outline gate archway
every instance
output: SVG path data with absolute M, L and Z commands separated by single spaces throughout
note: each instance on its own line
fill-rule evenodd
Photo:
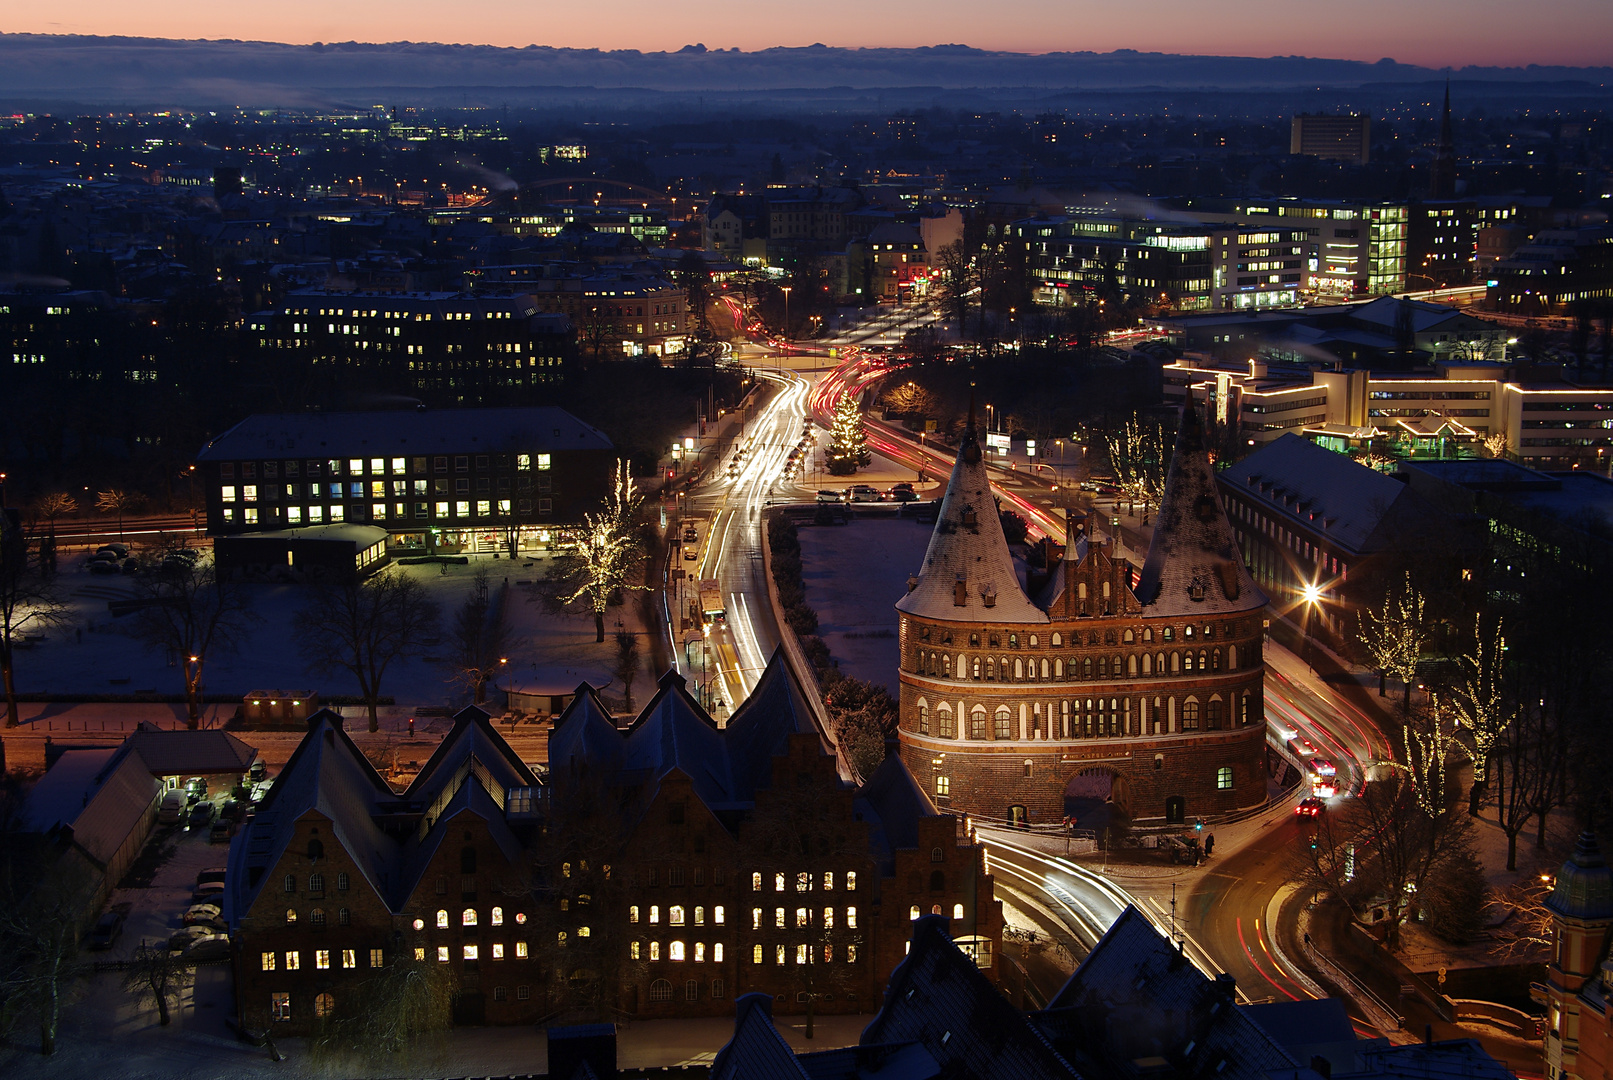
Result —
M 1079 770 L 1068 779 L 1064 793 L 1064 817 L 1073 820 L 1076 828 L 1100 830 L 1129 822 L 1130 815 L 1129 792 L 1125 776 L 1112 768 L 1097 766 Z

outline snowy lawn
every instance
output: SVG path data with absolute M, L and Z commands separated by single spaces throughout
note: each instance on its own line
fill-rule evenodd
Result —
M 844 675 L 883 684 L 894 695 L 898 693 L 898 620 L 894 605 L 905 594 L 907 578 L 919 570 L 934 526 L 909 519 L 861 519 L 844 526 L 804 526 L 799 529 L 807 604 L 818 614 L 820 634 Z

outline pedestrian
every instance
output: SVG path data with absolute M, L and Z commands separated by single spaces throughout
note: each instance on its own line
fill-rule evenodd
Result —
M 1206 836 L 1204 851 L 1206 858 L 1212 854 L 1215 843 L 1215 837 L 1212 832 Z

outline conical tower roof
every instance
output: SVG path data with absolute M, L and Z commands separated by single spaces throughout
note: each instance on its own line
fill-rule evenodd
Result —
M 1586 830 L 1580 836 L 1573 853 L 1558 873 L 1551 896 L 1546 901 L 1546 907 L 1563 917 L 1587 920 L 1613 920 L 1613 876 L 1592 833 Z
M 1268 601 L 1252 579 L 1244 565 L 1222 503 L 1207 452 L 1202 419 L 1190 397 L 1183 412 L 1165 488 L 1148 553 L 1136 592 L 1145 616 L 1173 617 L 1260 610 Z
M 1049 618 L 1028 599 L 1019 582 L 999 518 L 977 432 L 972 422 L 965 434 L 938 515 L 936 525 L 913 589 L 895 605 L 904 614 L 951 621 L 1046 624 Z

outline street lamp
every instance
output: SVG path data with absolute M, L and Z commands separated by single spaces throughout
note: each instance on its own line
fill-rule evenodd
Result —
M 780 290 L 784 295 L 785 306 L 784 335 L 785 339 L 788 340 L 789 332 L 789 316 L 788 312 L 789 304 L 789 296 L 794 286 L 781 286 Z

